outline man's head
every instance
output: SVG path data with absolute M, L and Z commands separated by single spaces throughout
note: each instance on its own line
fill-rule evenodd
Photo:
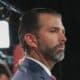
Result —
M 49 58 L 49 59 L 57 61 L 61 61 L 64 57 L 64 51 L 66 39 L 65 36 L 65 32 L 64 27 L 62 23 L 61 16 L 60 14 L 50 9 L 40 8 L 39 9 L 37 8 L 32 10 L 28 12 L 27 12 L 23 15 L 21 24 L 19 30 L 19 38 L 21 42 L 24 49 L 25 50 L 27 49 L 28 52 L 31 52 L 29 51 L 33 49 L 35 50 L 45 57 L 45 58 Z

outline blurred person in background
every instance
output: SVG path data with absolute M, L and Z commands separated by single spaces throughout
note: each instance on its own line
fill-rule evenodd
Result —
M 5 61 L 4 61 L 0 59 L 0 80 L 10 80 L 10 79 L 12 75 L 10 70 L 8 66 Z

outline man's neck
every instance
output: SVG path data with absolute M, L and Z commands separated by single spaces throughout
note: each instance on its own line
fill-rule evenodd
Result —
M 48 67 L 49 70 L 51 70 L 55 64 L 55 63 L 47 58 L 45 58 L 42 54 L 38 53 L 37 53 L 33 50 L 31 51 L 29 56 L 39 61 L 45 65 L 47 67 Z

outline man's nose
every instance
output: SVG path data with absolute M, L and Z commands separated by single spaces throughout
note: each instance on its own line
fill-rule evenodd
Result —
M 66 42 L 67 40 L 66 35 L 63 33 L 62 33 L 58 36 L 61 38 L 59 38 L 62 42 Z

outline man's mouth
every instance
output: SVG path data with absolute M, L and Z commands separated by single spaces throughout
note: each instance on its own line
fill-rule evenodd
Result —
M 57 48 L 63 50 L 64 50 L 65 47 L 63 46 L 59 47 Z
M 65 48 L 65 45 L 61 46 L 63 45 L 59 46 L 56 48 L 57 53 L 58 52 L 64 52 Z

